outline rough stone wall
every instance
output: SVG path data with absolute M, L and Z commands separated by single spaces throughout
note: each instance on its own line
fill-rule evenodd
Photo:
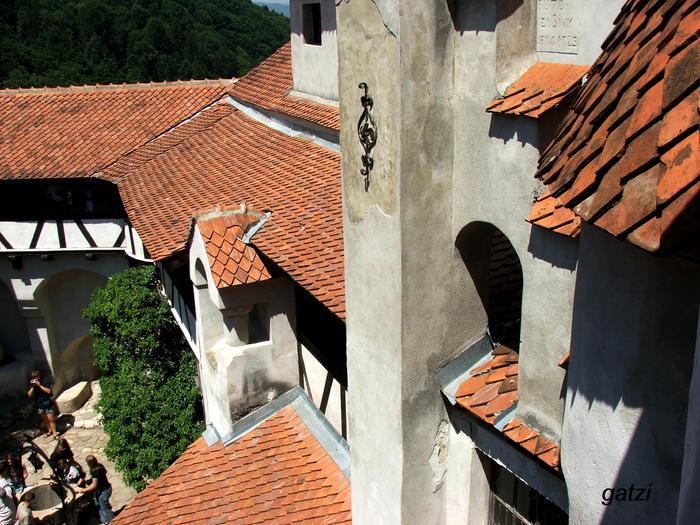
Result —
M 486 113 L 485 107 L 537 60 L 537 27 L 539 2 L 532 0 L 413 2 L 398 0 L 350 0 L 337 6 L 342 158 L 345 222 L 350 442 L 353 452 L 353 519 L 358 523 L 449 523 L 455 508 L 472 523 L 482 523 L 483 509 L 470 509 L 449 499 L 466 479 L 450 469 L 469 468 L 469 491 L 477 503 L 483 500 L 487 476 L 477 457 L 464 457 L 472 442 L 460 434 L 447 434 L 445 473 L 440 424 L 447 417 L 434 380 L 434 371 L 461 353 L 484 334 L 488 325 L 488 275 L 492 233 L 495 227 L 509 240 L 522 265 L 522 289 L 518 418 L 550 440 L 558 441 L 562 435 L 566 371 L 556 365 L 570 348 L 579 241 L 531 226 L 525 220 L 541 187 L 533 177 L 540 153 L 540 132 L 537 119 Z M 366 82 L 373 100 L 378 136 L 368 190 L 361 182 L 361 149 L 354 126 L 361 112 L 359 82 Z M 602 41 L 609 30 L 603 22 L 586 36 L 586 47 Z M 580 54 L 577 62 L 595 59 L 596 53 Z M 612 21 L 614 9 L 606 6 L 600 12 Z M 591 5 L 583 10 L 590 14 L 597 8 Z

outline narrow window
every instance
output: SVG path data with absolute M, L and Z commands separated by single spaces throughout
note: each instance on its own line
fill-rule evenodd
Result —
M 459 233 L 456 244 L 481 300 L 487 315 L 489 333 L 494 347 L 500 345 L 518 352 L 520 344 L 521 312 L 523 281 L 523 274 L 519 258 L 509 239 L 497 228 L 491 224 L 482 222 L 472 222 Z
M 515 476 L 505 468 L 492 461 L 491 466 L 491 486 L 492 496 L 490 525 L 568 525 L 569 519 L 566 513 L 539 493 Z
M 315 45 L 319 46 L 322 44 L 321 37 L 322 33 L 321 20 L 321 8 L 320 3 L 308 3 L 303 5 L 303 30 L 305 43 L 309 45 Z
M 249 344 L 264 342 L 269 340 L 269 325 L 270 323 L 266 305 L 262 304 L 255 304 L 248 315 Z

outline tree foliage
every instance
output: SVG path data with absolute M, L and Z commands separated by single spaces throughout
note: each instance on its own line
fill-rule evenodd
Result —
M 167 303 L 158 290 L 157 270 L 150 266 L 130 269 L 113 276 L 104 288 L 98 288 L 93 292 L 90 305 L 83 311 L 83 315 L 91 319 L 91 331 L 95 338 L 94 345 L 95 363 L 102 373 L 100 383 L 102 392 L 98 407 L 103 415 L 105 430 L 109 437 L 105 452 L 123 474 L 126 483 L 137 490 L 145 488 L 147 481 L 157 477 L 197 438 L 204 428 L 201 416 L 201 395 L 195 383 L 196 366 L 194 357 L 173 318 Z
M 0 11 L 0 88 L 68 86 L 72 85 L 146 82 L 212 78 L 229 78 L 242 76 L 289 39 L 289 20 L 284 16 L 244 0 L 5 0 Z

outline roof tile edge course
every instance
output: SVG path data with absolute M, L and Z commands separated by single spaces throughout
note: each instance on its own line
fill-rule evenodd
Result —
M 470 377 L 460 385 L 455 394 L 456 404 L 474 416 L 488 424 L 496 427 L 500 415 L 510 413 L 510 409 L 516 405 L 518 397 L 517 386 L 518 374 L 515 368 L 508 375 L 501 374 L 496 382 L 489 382 L 488 378 L 494 370 L 503 369 L 503 355 L 499 355 L 492 352 L 493 357 L 482 364 L 471 368 L 469 372 Z M 501 433 L 511 441 L 558 472 L 560 471 L 560 445 L 544 438 L 536 431 L 526 426 L 516 418 L 504 426 Z M 514 439 L 513 431 L 521 428 L 520 432 L 527 431 L 527 439 Z M 537 448 L 523 446 L 524 442 L 532 439 L 537 439 Z M 515 350 L 507 354 L 513 367 L 517 367 L 517 361 L 513 362 Z M 475 405 L 471 404 L 473 398 L 478 398 Z M 469 386 L 474 383 L 474 388 Z
M 503 96 L 496 99 L 490 103 L 486 110 L 487 112 L 529 116 L 535 118 L 557 105 L 565 96 L 570 94 L 582 85 L 582 81 L 589 70 L 589 66 L 543 62 L 538 61 L 532 66 L 506 90 Z
M 194 219 L 198 222 L 209 221 L 215 218 L 222 217 L 226 217 L 234 215 L 246 215 L 256 219 L 250 223 L 268 218 L 265 212 L 259 211 L 245 203 L 242 203 L 238 205 L 216 205 L 210 208 L 194 211 L 193 214 Z

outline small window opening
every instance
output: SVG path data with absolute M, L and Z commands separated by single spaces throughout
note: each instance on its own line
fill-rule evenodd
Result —
M 270 323 L 269 316 L 267 312 L 267 306 L 263 304 L 255 304 L 248 315 L 249 344 L 264 342 L 269 340 L 269 327 Z
M 569 519 L 567 513 L 515 476 L 505 468 L 491 460 L 491 507 L 489 525 L 568 525 Z
M 308 3 L 303 5 L 303 31 L 305 43 L 309 45 L 315 45 L 319 46 L 322 44 L 321 9 L 320 3 Z

